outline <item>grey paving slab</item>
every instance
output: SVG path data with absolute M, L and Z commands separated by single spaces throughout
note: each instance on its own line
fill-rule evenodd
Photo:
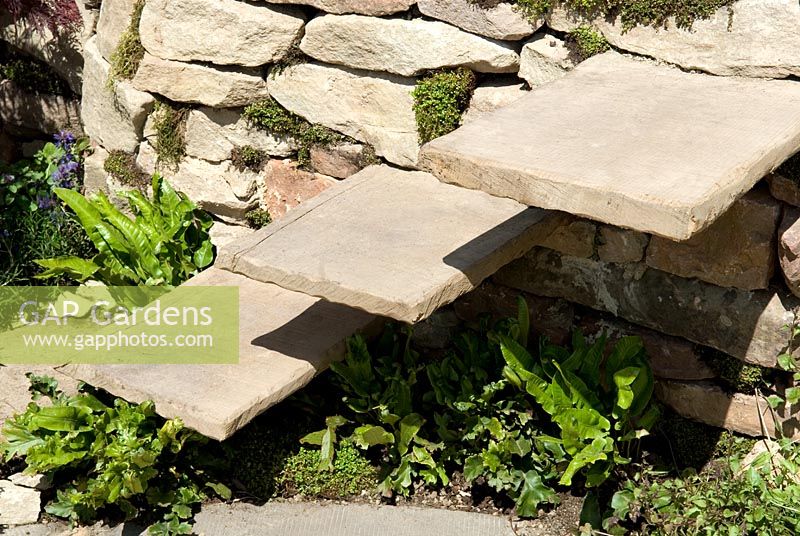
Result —
M 205 536 L 231 535 L 244 536 L 515 536 L 507 518 L 481 514 L 409 507 L 375 506 L 351 504 L 345 505 L 321 505 L 309 503 L 269 503 L 261 507 L 243 504 L 231 506 L 225 505 L 211 505 L 206 507 L 197 515 L 194 529 L 196 533 Z
M 513 199 L 532 206 L 554 209 L 682 241 L 708 226 L 739 197 L 800 148 L 800 81 L 748 79 L 688 73 L 666 66 L 609 52 L 587 60 L 564 78 L 539 88 L 518 100 L 422 147 L 420 165 L 443 181 Z
M 227 438 L 259 414 L 307 384 L 318 373 L 326 369 L 331 362 L 344 354 L 344 340 L 355 332 L 373 329 L 380 322 L 375 316 L 352 308 L 327 302 L 269 284 L 255 281 L 233 273 L 211 268 L 192 279 L 187 285 L 212 286 L 237 286 L 240 290 L 240 363 L 233 365 L 70 365 L 59 368 L 63 372 L 133 402 L 153 400 L 159 414 L 167 418 L 180 417 L 186 425 L 209 437 L 220 440 Z
M 442 183 L 428 173 L 403 171 L 384 166 L 373 166 L 336 185 L 314 199 L 293 210 L 283 219 L 246 238 L 227 245 L 219 255 L 215 266 L 286 288 L 410 323 L 426 318 L 439 307 L 470 291 L 505 264 L 519 257 L 551 232 L 562 215 L 527 207 L 514 201 Z

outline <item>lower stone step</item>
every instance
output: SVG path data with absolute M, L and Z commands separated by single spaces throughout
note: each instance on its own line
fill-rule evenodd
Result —
M 71 365 L 60 368 L 62 372 L 133 402 L 154 401 L 159 414 L 166 418 L 180 417 L 187 426 L 209 437 L 219 440 L 226 439 L 261 413 L 307 384 L 333 361 L 343 356 L 345 339 L 354 333 L 379 327 L 382 321 L 373 315 L 341 305 L 334 304 L 215 268 L 211 268 L 189 281 L 187 285 L 210 286 L 237 286 L 240 290 L 240 363 L 228 365 Z
M 375 165 L 336 185 L 312 200 L 294 209 L 283 219 L 248 237 L 230 244 L 220 253 L 215 266 L 258 280 L 409 323 L 417 322 L 474 288 L 504 265 L 519 257 L 550 234 L 563 215 L 527 207 L 515 201 L 442 183 L 428 173 L 404 171 Z

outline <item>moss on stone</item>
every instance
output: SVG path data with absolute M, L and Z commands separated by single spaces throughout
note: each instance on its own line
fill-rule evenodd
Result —
M 569 32 L 567 38 L 569 46 L 578 61 L 582 61 L 592 56 L 606 51 L 610 48 L 608 42 L 604 36 L 594 29 L 588 26 L 581 26 Z
M 156 133 L 156 141 L 155 148 L 157 155 L 157 163 L 172 169 L 176 169 L 186 152 L 185 132 L 189 109 L 185 107 L 174 106 L 164 101 L 157 101 L 152 114 L 153 123 Z
M 245 219 L 250 227 L 254 229 L 261 229 L 273 221 L 268 210 L 261 208 L 249 211 L 245 215 Z
M 139 32 L 139 26 L 142 12 L 145 4 L 145 0 L 138 0 L 135 4 L 131 15 L 131 19 L 128 28 L 121 34 L 117 47 L 113 52 L 110 59 L 111 68 L 110 68 L 108 81 L 110 85 L 122 80 L 129 80 L 133 78 L 145 53 L 145 49 L 142 45 Z
M 658 436 L 654 437 L 657 442 L 657 448 L 668 463 L 674 463 L 679 469 L 690 468 L 700 469 L 715 458 L 726 457 L 748 453 L 756 440 L 743 437 L 723 429 L 703 424 L 683 417 L 671 411 L 667 411 L 662 416 L 658 429 Z
M 251 171 L 258 172 L 262 170 L 269 156 L 264 152 L 248 145 L 249 146 L 235 147 L 232 149 L 230 157 L 233 165 L 238 171 Z
M 738 359 L 715 350 L 705 350 L 702 355 L 703 359 L 718 376 L 718 380 L 727 391 L 749 394 L 753 394 L 758 387 L 766 385 L 767 374 L 764 368 L 746 363 Z
M 468 106 L 475 87 L 475 74 L 467 68 L 459 68 L 454 70 L 437 71 L 429 74 L 418 82 L 412 94 L 414 101 L 414 109 L 420 142 L 425 143 L 455 130 L 459 125 L 463 114 Z
M 118 150 L 112 150 L 109 154 L 104 163 L 104 170 L 110 175 L 122 183 L 123 185 L 133 187 L 140 190 L 145 190 L 149 183 L 148 177 L 138 165 L 133 154 Z
M 342 445 L 337 448 L 332 471 L 319 471 L 320 450 L 301 448 L 299 452 L 287 458 L 282 471 L 277 481 L 283 494 L 287 496 L 300 495 L 307 497 L 321 497 L 329 499 L 339 499 L 359 494 L 364 490 L 376 489 L 377 483 L 377 471 L 358 449 L 350 445 Z

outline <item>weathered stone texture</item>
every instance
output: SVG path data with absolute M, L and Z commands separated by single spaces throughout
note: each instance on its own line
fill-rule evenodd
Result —
M 469 32 L 500 40 L 517 40 L 522 39 L 534 33 L 542 25 L 542 21 L 532 22 L 515 10 L 512 3 L 500 3 L 493 7 L 481 7 L 466 0 L 418 0 L 417 5 L 422 14 L 451 24 Z
M 419 165 L 443 181 L 517 200 L 528 205 L 567 212 L 610 224 L 683 241 L 704 229 L 768 173 L 796 151 L 800 143 L 800 84 L 790 81 L 722 77 L 691 73 L 609 51 L 584 61 L 565 77 L 539 87 L 519 100 L 423 146 Z M 652 87 L 658 87 L 658 98 L 641 98 L 652 93 Z
M 6 131 L 23 133 L 34 131 L 48 135 L 61 130 L 67 130 L 80 135 L 83 131 L 80 118 L 80 106 L 78 101 L 55 95 L 37 94 L 21 88 L 9 80 L 1 80 L 0 85 L 0 123 L 4 123 Z
M 403 171 L 385 166 L 372 166 L 336 185 L 287 214 L 283 220 L 220 252 L 215 266 L 253 278 L 406 322 L 415 323 L 474 288 L 501 266 L 520 256 L 556 225 L 560 215 L 524 206 L 513 201 L 443 184 L 427 173 Z
M 198 64 L 192 64 L 162 59 L 146 53 L 133 80 L 133 85 L 140 90 L 159 94 L 177 102 L 202 104 L 219 108 L 241 106 L 268 97 L 267 85 L 257 69 L 246 70 L 221 67 L 214 68 Z
M 796 207 L 800 207 L 800 186 L 797 181 L 789 179 L 777 173 L 772 173 L 765 178 L 772 196 L 779 200 Z
M 202 208 L 223 219 L 229 219 L 235 221 L 243 220 L 245 213 L 258 205 L 257 194 L 258 177 L 256 173 L 247 171 L 243 172 L 237 170 L 228 162 L 217 164 L 194 158 L 186 158 L 180 164 L 178 171 L 171 176 L 171 183 L 175 188 L 185 193 Z
M 120 37 L 128 28 L 131 22 L 131 17 L 137 0 L 110 0 L 102 2 L 97 23 L 97 30 L 96 45 L 105 60 L 110 62 L 113 53 L 117 47 Z
M 534 88 L 560 78 L 576 66 L 571 58 L 571 54 L 565 42 L 554 36 L 547 34 L 540 34 L 524 45 L 521 51 L 519 76 Z
M 142 44 L 150 54 L 165 59 L 185 61 L 202 61 L 225 65 L 258 66 L 274 62 L 284 57 L 294 42 L 301 35 L 305 20 L 301 11 L 291 8 L 271 8 L 261 4 L 251 4 L 235 0 L 148 0 L 143 11 L 140 27 Z
M 599 310 L 609 312 L 630 321 L 664 333 L 684 338 L 702 345 L 710 346 L 747 362 L 774 368 L 778 356 L 787 348 L 787 335 L 783 327 L 793 322 L 793 308 L 800 305 L 796 298 L 771 291 L 747 291 L 721 287 L 679 277 L 639 264 L 623 265 L 565 256 L 546 249 L 534 249 L 524 258 L 501 269 L 495 277 L 496 282 L 538 295 L 563 298 Z
M 625 263 L 638 262 L 643 259 L 649 238 L 646 234 L 638 232 L 607 225 L 601 225 L 599 231 L 599 244 L 597 250 L 600 260 L 607 262 L 618 263 Z
M 701 70 L 717 75 L 780 78 L 800 74 L 800 32 L 796 31 L 800 23 L 800 4 L 794 0 L 740 0 L 729 7 L 721 7 L 709 20 L 696 20 L 690 30 L 676 29 L 674 22 L 669 22 L 667 30 L 640 25 L 625 32 L 619 19 L 611 22 L 599 17 L 591 22 L 616 48 L 653 57 L 689 69 Z M 548 18 L 549 26 L 560 31 L 568 31 L 581 22 L 557 8 Z
M 86 43 L 82 101 L 81 112 L 86 133 L 109 150 L 119 150 L 133 152 L 139 144 L 147 115 L 152 110 L 155 100 L 150 94 L 135 89 L 129 82 L 120 82 L 109 88 L 107 81 L 110 65 L 102 56 L 96 46 L 94 38 Z
M 585 258 L 592 257 L 594 253 L 595 239 L 597 228 L 593 222 L 573 217 L 568 219 L 564 224 L 558 226 L 545 238 L 536 245 L 551 249 L 570 256 Z
M 303 52 L 320 61 L 346 66 L 352 68 L 387 72 L 407 76 L 417 75 L 425 71 L 445 67 L 464 66 L 476 71 L 494 73 L 517 72 L 519 68 L 519 56 L 509 44 L 491 40 L 465 32 L 447 24 L 436 21 L 389 19 L 351 15 L 338 16 L 328 15 L 316 18 L 308 23 L 300 46 Z
M 737 201 L 711 226 L 684 242 L 675 242 L 659 237 L 653 237 L 647 250 L 646 262 L 651 267 L 688 278 L 694 277 L 724 287 L 733 287 L 749 290 L 766 289 L 774 272 L 776 249 L 776 231 L 781 211 L 780 204 L 766 192 L 760 189 L 749 193 Z
M 241 117 L 241 111 L 236 109 L 218 109 L 204 107 L 190 111 L 187 119 L 185 136 L 187 155 L 213 162 L 218 162 L 229 159 L 234 147 L 251 146 L 272 156 L 289 156 L 296 149 L 293 141 L 283 137 L 277 137 L 270 133 L 256 128 L 250 127 L 245 119 Z
M 416 0 L 270 0 L 270 3 L 278 4 L 308 5 L 331 14 L 358 14 L 376 16 L 388 15 L 408 10 L 412 6 L 416 3 Z
M 800 296 L 800 209 L 792 207 L 786 207 L 784 215 L 778 232 L 779 238 L 779 259 L 783 277 L 788 287 L 796 296 Z
M 16 525 L 24 525 L 36 523 L 38 520 L 41 508 L 41 499 L 39 491 L 25 487 L 16 485 L 9 481 L 5 480 L 0 480 L 0 526 L 7 525 L 11 526 Z
M 316 64 L 299 64 L 269 76 L 268 81 L 270 93 L 282 106 L 314 123 L 321 124 L 372 145 L 378 154 L 395 164 L 410 167 L 415 167 L 419 150 L 417 128 L 411 94 L 414 88 L 414 80 L 390 75 L 371 74 Z
M 664 403 L 683 416 L 713 426 L 729 429 L 749 436 L 762 437 L 765 430 L 771 438 L 782 433 L 786 438 L 800 437 L 800 428 L 797 413 L 790 414 L 782 410 L 777 413 L 777 422 L 764 399 L 756 396 L 737 393 L 730 395 L 714 385 L 705 383 L 673 382 L 657 382 L 655 392 L 657 397 Z
M 502 82 L 491 81 L 477 87 L 474 91 L 467 110 L 462 119 L 462 123 L 466 124 L 477 119 L 486 113 L 492 112 L 500 108 L 511 104 L 529 93 L 523 88 L 523 84 L 510 84 Z
M 327 147 L 323 146 L 315 146 L 310 149 L 311 166 L 316 172 L 336 178 L 344 179 L 358 172 L 365 167 L 366 152 L 367 148 L 360 144 L 346 143 Z
M 271 217 L 275 220 L 282 218 L 288 211 L 306 201 L 315 197 L 335 184 L 336 181 L 326 176 L 298 169 L 297 163 L 287 160 L 272 159 L 267 165 L 264 173 L 262 206 L 267 209 Z
M 108 193 L 107 174 L 104 169 L 104 163 L 108 156 L 108 152 L 100 146 L 95 146 L 91 154 L 84 159 L 84 189 L 86 194 L 92 194 L 98 192 Z

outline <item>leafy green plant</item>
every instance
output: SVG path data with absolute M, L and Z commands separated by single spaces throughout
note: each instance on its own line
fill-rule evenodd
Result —
M 111 150 L 104 163 L 104 170 L 110 175 L 119 181 L 124 185 L 136 188 L 140 190 L 145 190 L 149 184 L 147 176 L 137 163 L 134 155 L 120 150 Z
M 155 148 L 157 155 L 157 163 L 170 169 L 176 169 L 186 152 L 185 129 L 190 108 L 173 106 L 164 101 L 157 101 L 152 114 L 153 123 L 156 133 L 156 141 Z
M 588 26 L 581 26 L 574 29 L 568 33 L 568 42 L 571 44 L 578 61 L 582 61 L 592 56 L 609 50 L 609 44 L 605 37 L 596 30 Z
M 267 209 L 260 208 L 249 211 L 245 214 L 245 218 L 249 226 L 254 229 L 260 229 L 272 222 L 271 215 Z
M 114 508 L 130 520 L 146 510 L 159 512 L 163 519 L 149 528 L 153 535 L 190 534 L 194 507 L 212 493 L 229 500 L 231 492 L 223 485 L 212 480 L 203 468 L 200 448 L 206 440 L 184 427 L 180 420 L 163 421 L 156 416 L 152 402 L 135 405 L 119 399 L 107 405 L 89 388 L 74 396 L 62 393 L 54 379 L 30 376 L 35 398 L 47 397 L 50 405 L 31 403 L 25 411 L 6 421 L 2 432 L 7 441 L 0 445 L 0 452 L 7 461 L 16 456 L 22 457 L 27 465 L 26 474 L 49 474 L 56 485 L 56 498 L 44 508 L 49 514 L 81 523 L 91 523 L 109 508 Z
M 230 157 L 233 166 L 240 171 L 250 171 L 257 172 L 261 171 L 268 159 L 268 155 L 265 152 L 248 145 L 249 146 L 235 147 L 232 149 Z
M 118 43 L 110 58 L 111 65 L 108 78 L 108 84 L 112 86 L 115 82 L 132 79 L 135 74 L 144 55 L 145 51 L 140 39 L 139 26 L 142 12 L 145 4 L 145 0 L 136 0 L 130 18 L 130 22 L 126 30 L 120 35 Z
M 363 490 L 374 489 L 377 485 L 376 470 L 364 456 L 360 450 L 344 442 L 337 450 L 337 453 L 330 470 L 319 471 L 321 451 L 301 448 L 299 452 L 291 456 L 285 462 L 278 481 L 285 495 L 302 495 L 306 497 L 322 497 L 332 499 L 344 498 L 358 494 Z
M 292 138 L 298 145 L 297 154 L 299 164 L 303 167 L 308 167 L 310 160 L 310 150 L 314 147 L 323 146 L 356 141 L 324 126 L 312 124 L 303 118 L 285 109 L 276 101 L 270 97 L 247 106 L 241 114 L 251 126 L 270 132 L 276 135 Z
M 462 115 L 468 106 L 475 86 L 475 74 L 467 68 L 459 68 L 454 70 L 439 71 L 431 73 L 418 82 L 412 94 L 414 101 L 414 107 L 420 142 L 425 143 L 455 130 L 459 125 Z
M 652 404 L 653 378 L 640 338 L 632 337 L 622 338 L 605 357 L 606 341 L 604 335 L 590 346 L 577 332 L 573 337 L 572 351 L 546 344 L 541 345 L 537 357 L 532 356 L 523 345 L 508 336 L 500 336 L 501 349 L 508 365 L 503 373 L 512 383 L 530 394 L 543 411 L 550 415 L 560 435 L 550 440 L 562 446 L 570 461 L 558 482 L 563 485 L 571 485 L 576 474 L 584 472 L 587 487 L 596 487 L 607 480 L 615 466 L 630 463 L 633 443 L 646 434 L 658 418 L 658 409 Z
M 721 460 L 711 469 L 700 473 L 688 471 L 678 478 L 663 478 L 663 474 L 651 471 L 642 471 L 624 484 L 611 500 L 612 510 L 604 521 L 604 529 L 612 534 L 690 535 L 754 535 L 787 536 L 797 534 L 800 529 L 800 482 L 797 476 L 800 471 L 800 452 L 796 443 L 790 440 L 781 440 L 759 454 L 746 467 L 740 455 Z
M 213 223 L 209 215 L 199 209 L 182 193 L 177 192 L 157 173 L 152 182 L 153 197 L 150 201 L 139 191 L 121 192 L 121 196 L 127 200 L 136 218 L 131 219 L 114 206 L 102 192 L 89 199 L 72 190 L 57 188 L 54 192 L 73 210 L 98 252 L 92 259 L 65 257 L 35 261 L 47 270 L 38 277 L 45 278 L 65 275 L 79 282 L 95 280 L 111 285 L 154 285 L 177 286 L 211 264 L 214 257 L 214 250 L 208 232 Z

